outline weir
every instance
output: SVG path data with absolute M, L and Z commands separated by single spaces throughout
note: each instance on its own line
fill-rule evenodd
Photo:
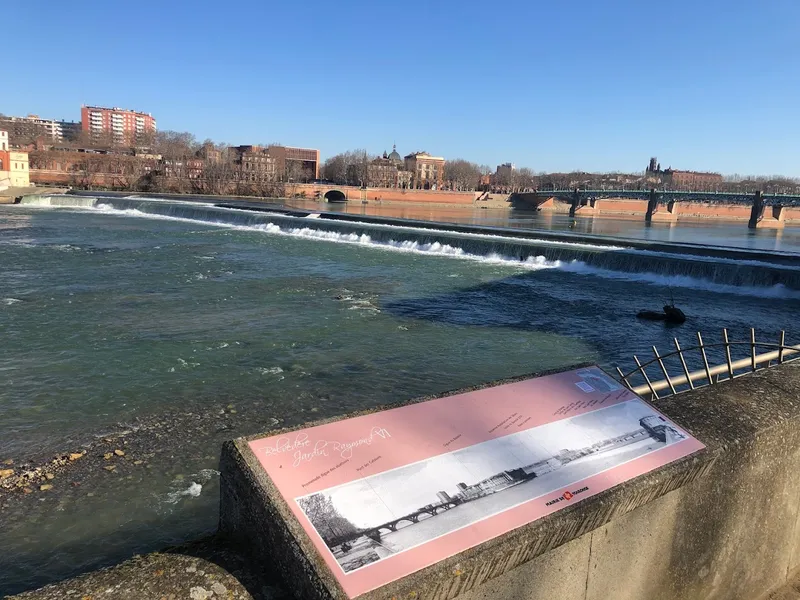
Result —
M 381 223 L 370 222 L 364 217 L 340 219 L 341 215 L 320 214 L 297 211 L 258 211 L 192 202 L 163 201 L 134 198 L 104 198 L 65 196 L 23 198 L 24 205 L 97 208 L 115 211 L 129 211 L 129 215 L 174 218 L 225 226 L 245 227 L 281 235 L 343 243 L 357 244 L 392 250 L 510 263 L 533 269 L 557 268 L 567 272 L 613 278 L 651 275 L 674 279 L 662 281 L 664 285 L 686 285 L 686 278 L 718 284 L 748 288 L 800 290 L 800 256 L 776 252 L 759 252 L 692 245 L 660 244 L 584 236 L 555 235 L 550 232 L 508 230 L 428 223 L 424 228 L 417 222 L 381 219 Z M 659 283 L 650 276 L 649 282 Z

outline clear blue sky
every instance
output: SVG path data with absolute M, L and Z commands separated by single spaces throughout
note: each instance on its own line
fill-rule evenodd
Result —
M 323 157 L 363 146 L 372 152 L 389 151 L 394 140 L 402 154 L 421 149 L 450 158 L 460 157 L 492 165 L 508 161 L 537 170 L 642 171 L 650 156 L 657 156 L 664 167 L 717 170 L 724 173 L 800 175 L 800 2 L 796 0 L 674 0 L 667 2 L 604 0 L 477 2 L 470 0 L 427 2 L 300 1 L 248 0 L 233 2 L 68 2 L 47 0 L 32 7 L 17 1 L 4 8 L 4 34 L 9 44 L 0 112 L 78 120 L 81 103 L 121 106 L 153 113 L 160 129 L 184 130 L 230 144 L 271 142 L 320 148 Z

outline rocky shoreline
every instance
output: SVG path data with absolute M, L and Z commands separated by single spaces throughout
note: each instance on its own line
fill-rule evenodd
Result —
M 26 496 L 46 492 L 57 492 L 91 483 L 92 478 L 110 474 L 127 475 L 138 471 L 145 472 L 153 467 L 166 452 L 180 451 L 181 440 L 190 435 L 200 438 L 208 438 L 221 433 L 232 432 L 222 437 L 234 437 L 242 431 L 252 432 L 264 428 L 272 427 L 281 421 L 274 418 L 258 418 L 255 407 L 238 411 L 232 403 L 206 413 L 192 412 L 173 412 L 139 418 L 130 423 L 118 423 L 100 436 L 88 435 L 77 445 L 54 456 L 33 456 L 24 458 L 0 457 L 0 512 L 26 500 Z M 246 429 L 241 428 L 244 423 L 251 425 Z M 215 449 L 214 459 L 219 452 Z
M 108 507 L 128 520 L 122 524 L 135 532 L 139 526 L 136 512 L 128 513 L 121 506 L 125 499 L 124 486 L 150 485 L 154 476 L 168 472 L 189 491 L 174 492 L 183 502 L 195 485 L 187 461 L 198 458 L 216 469 L 222 440 L 273 428 L 280 420 L 266 415 L 261 402 L 244 405 L 222 404 L 215 409 L 195 412 L 167 412 L 140 418 L 108 428 L 101 434 L 87 433 L 79 443 L 58 454 L 20 458 L 0 456 L 0 529 L 0 549 L 8 535 L 19 536 L 13 530 L 21 524 L 35 528 L 48 527 L 49 515 L 61 511 L 87 510 L 87 505 Z M 0 597 L 75 576 L 89 569 L 108 567 L 138 552 L 159 550 L 170 543 L 156 545 L 152 542 L 135 543 L 131 540 L 113 555 L 102 558 L 90 557 L 78 568 L 68 566 L 39 577 L 27 575 L 20 579 L 6 573 L 0 580 Z M 233 597 L 256 600 L 278 598 L 282 592 L 276 583 L 268 581 L 258 584 L 271 590 L 269 594 L 253 593 Z M 215 539 L 201 543 L 205 553 L 235 555 L 236 551 Z M 45 555 L 15 559 L 5 550 L 7 560 L 26 560 L 32 565 L 27 572 L 36 571 L 36 562 L 48 560 Z M 216 481 L 204 481 L 206 502 L 215 503 Z M 120 571 L 135 579 L 142 578 L 141 561 Z M 184 539 L 188 541 L 209 535 L 208 529 L 188 529 Z M 249 571 L 243 577 L 255 580 L 260 578 Z M 153 493 L 165 494 L 168 490 L 154 488 Z M 102 597 L 125 598 L 134 596 L 112 595 Z M 211 477 L 216 478 L 217 472 L 207 468 Z M 43 595 L 30 598 L 64 597 Z

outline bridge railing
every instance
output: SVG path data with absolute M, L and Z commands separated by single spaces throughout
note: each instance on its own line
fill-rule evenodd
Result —
M 752 204 L 756 192 L 698 191 L 655 189 L 656 194 L 663 199 L 688 200 L 694 199 L 715 203 L 730 202 Z M 582 197 L 611 198 L 617 197 L 645 199 L 649 197 L 652 189 L 584 189 L 578 188 L 578 194 Z M 800 205 L 800 195 L 796 194 L 772 193 L 763 193 L 760 200 L 766 205 L 772 205 L 795 206 Z M 575 193 L 576 189 L 550 189 L 543 188 L 535 190 L 535 193 L 544 196 L 551 196 L 572 197 Z
M 747 373 L 800 358 L 800 345 L 787 345 L 785 341 L 785 331 L 781 331 L 777 343 L 757 341 L 755 329 L 751 328 L 749 341 L 730 341 L 727 329 L 722 329 L 722 342 L 709 344 L 705 343 L 700 332 L 697 332 L 697 344 L 683 349 L 676 337 L 674 340 L 675 350 L 661 355 L 655 345 L 651 347 L 655 357 L 643 363 L 636 354 L 633 357 L 637 367 L 626 374 L 617 366 L 617 371 L 623 384 L 636 394 L 657 398 L 674 394 L 736 378 Z M 721 351 L 726 361 L 710 366 L 708 352 Z M 670 374 L 666 360 L 676 358 L 679 362 L 680 374 Z M 687 354 L 694 355 L 703 368 L 690 370 L 687 360 Z M 736 360 L 732 359 L 733 349 L 746 349 L 749 356 Z M 652 379 L 646 369 L 654 370 L 657 366 L 661 379 Z M 642 384 L 636 385 L 633 379 L 644 380 Z M 674 372 L 675 360 L 672 365 Z

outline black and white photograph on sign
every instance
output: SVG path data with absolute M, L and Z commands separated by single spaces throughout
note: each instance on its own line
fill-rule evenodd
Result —
M 526 502 L 566 488 L 589 477 L 685 439 L 688 435 L 641 400 L 631 400 L 622 403 L 491 440 L 298 498 L 297 502 L 344 572 L 350 572 L 425 543 Z

